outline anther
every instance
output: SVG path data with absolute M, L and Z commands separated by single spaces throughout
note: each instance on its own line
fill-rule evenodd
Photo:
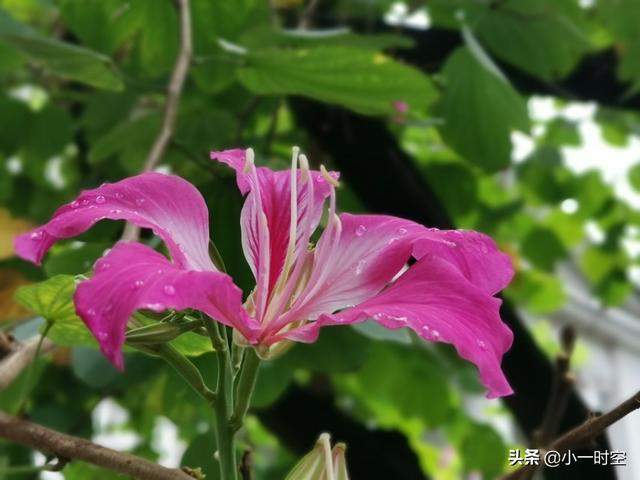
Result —
M 324 166 L 325 165 L 321 165 L 320 168 L 321 173 L 325 180 L 335 187 L 339 187 L 340 184 L 339 184 L 338 180 L 337 180 L 331 176 Z
M 246 174 L 250 172 L 251 168 L 254 164 L 254 161 L 255 157 L 254 152 L 252 148 L 247 148 L 245 154 L 245 163 L 243 167 L 243 173 L 245 173 Z

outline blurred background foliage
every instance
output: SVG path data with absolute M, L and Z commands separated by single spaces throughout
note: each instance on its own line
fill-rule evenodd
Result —
M 618 177 L 610 178 L 601 166 L 617 158 L 598 158 L 592 169 L 568 160 L 586 153 L 585 121 L 598 127 L 601 142 L 621 151 L 637 145 L 640 118 L 634 108 L 640 83 L 640 3 L 636 0 L 438 0 L 399 2 L 384 0 L 192 0 L 194 56 L 178 113 L 176 133 L 159 167 L 191 180 L 205 196 L 211 213 L 212 235 L 235 281 L 248 293 L 253 282 L 240 249 L 239 214 L 242 202 L 231 173 L 208 160 L 209 150 L 253 145 L 260 164 L 284 168 L 292 144 L 301 145 L 316 167 L 321 160 L 338 169 L 340 162 L 326 156 L 309 130 L 301 127 L 290 103 L 301 97 L 384 122 L 458 227 L 476 229 L 492 235 L 514 260 L 518 275 L 505 294 L 519 309 L 544 316 L 562 307 L 565 301 L 564 282 L 555 273 L 560 262 L 571 262 L 603 306 L 621 305 L 634 290 L 638 272 L 640 164 L 617 165 Z M 171 0 L 0 0 L 0 292 L 2 328 L 25 340 L 42 326 L 42 317 L 54 322 L 49 336 L 63 347 L 49 360 L 41 360 L 0 396 L 0 408 L 67 432 L 113 442 L 136 453 L 169 464 L 201 466 L 210 478 L 216 478 L 209 410 L 171 371 L 158 361 L 130 352 L 124 376 L 114 371 L 101 356 L 68 302 L 74 286 L 70 275 L 88 272 L 94 260 L 121 235 L 122 223 L 102 223 L 77 240 L 55 246 L 39 270 L 13 258 L 11 237 L 46 219 L 83 189 L 139 173 L 160 127 L 166 85 L 179 47 L 178 13 Z M 468 406 L 483 395 L 473 368 L 457 359 L 449 349 L 417 344 L 401 331 L 391 333 L 367 324 L 356 328 L 327 330 L 316 345 L 295 347 L 287 356 L 264 365 L 243 445 L 253 446 L 257 478 L 279 478 L 312 443 L 287 431 L 305 428 L 293 411 L 306 412 L 312 430 L 329 409 L 342 419 L 347 443 L 370 434 L 369 453 L 404 478 L 491 478 L 506 469 L 506 451 L 514 442 L 499 426 L 510 418 L 499 402 L 483 403 L 480 411 Z M 595 59 L 614 70 L 608 82 L 616 87 L 595 99 L 572 82 Z M 216 368 L 205 343 L 193 333 L 175 342 L 206 371 Z M 73 462 L 62 473 L 67 480 L 116 478 L 111 473 Z M 29 451 L 0 443 L 0 479 L 3 467 L 31 463 Z M 338 203 L 341 210 L 364 211 L 364 203 L 345 176 Z M 433 31 L 439 57 L 420 56 L 420 33 Z M 287 407 L 298 424 L 285 426 L 279 413 Z M 352 471 L 367 470 L 354 452 Z M 25 288 L 13 299 L 17 287 L 48 279 L 46 283 Z M 549 335 L 538 335 L 551 351 Z M 329 422 L 303 438 L 314 438 Z M 36 478 L 33 473 L 10 478 Z

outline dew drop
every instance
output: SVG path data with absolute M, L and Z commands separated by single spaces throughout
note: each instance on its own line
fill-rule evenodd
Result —
M 405 235 L 407 233 L 407 229 L 402 227 L 398 229 L 398 233 L 401 235 Z
M 356 275 L 360 275 L 362 273 L 367 262 L 365 259 L 362 259 L 358 261 L 355 272 Z
M 43 232 L 41 231 L 35 231 L 30 234 L 30 239 L 36 241 L 36 240 L 40 240 L 43 236 Z
M 135 289 L 138 289 L 142 287 L 144 285 L 144 281 L 142 280 L 136 280 L 133 285 L 134 290 Z
M 440 337 L 440 333 L 436 330 L 432 330 L 431 335 L 433 340 L 438 340 Z
M 164 293 L 168 295 L 173 295 L 175 294 L 175 290 L 174 286 L 170 285 L 165 285 L 163 289 Z
M 103 271 L 108 270 L 111 266 L 108 262 L 104 262 L 104 261 L 99 263 L 98 268 L 99 271 Z
M 487 345 L 484 341 L 480 340 L 477 340 L 477 343 L 478 347 L 484 350 L 487 349 Z
M 92 317 L 96 315 L 95 309 L 91 308 L 89 310 L 88 308 L 87 315 Z
M 112 214 L 117 215 L 121 213 L 123 211 L 119 209 L 111 209 L 110 212 Z
M 103 341 L 107 339 L 107 333 L 103 331 L 98 331 L 97 334 L 99 340 Z
M 116 192 L 115 195 L 116 199 L 121 200 L 125 197 L 124 196 L 121 192 Z
M 355 235 L 359 237 L 363 236 L 366 232 L 367 230 L 366 226 L 362 225 L 360 225 L 356 228 Z
M 144 198 L 138 198 L 135 200 L 135 204 L 140 207 L 141 206 L 144 204 L 145 200 Z
M 91 202 L 87 199 L 84 199 L 81 201 L 81 205 L 85 206 L 89 204 Z
M 80 205 L 78 201 L 76 200 L 74 200 L 70 205 L 72 209 L 77 209 Z
M 106 200 L 104 196 L 102 195 L 98 195 L 95 199 L 95 203 L 98 204 L 104 204 Z

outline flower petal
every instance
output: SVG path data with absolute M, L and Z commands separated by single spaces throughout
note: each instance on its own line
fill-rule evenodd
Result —
M 464 230 L 446 230 L 428 229 L 415 244 L 413 254 L 415 258 L 420 259 L 424 254 L 430 253 L 445 259 L 456 266 L 467 279 L 487 293 L 493 295 L 505 288 L 513 278 L 514 272 L 510 258 L 499 250 L 495 242 L 488 236 L 479 232 Z
M 410 221 L 390 216 L 341 214 L 338 229 L 327 228 L 320 239 L 314 253 L 314 265 L 306 288 L 298 297 L 288 316 L 295 320 L 306 319 L 314 319 L 322 313 L 330 313 L 340 309 L 358 304 L 376 294 L 387 285 L 402 268 L 410 257 L 414 241 L 425 231 L 424 227 Z
M 104 354 L 118 369 L 123 367 L 122 349 L 125 339 L 126 325 L 131 315 L 138 309 L 147 309 L 159 312 L 169 309 L 181 310 L 191 308 L 201 311 L 220 322 L 238 329 L 248 339 L 254 338 L 256 327 L 242 307 L 242 293 L 228 275 L 219 272 L 186 270 L 180 268 L 159 253 L 140 243 L 120 242 L 95 264 L 93 277 L 79 284 L 74 297 L 77 312 L 97 339 Z
M 211 157 L 228 165 L 235 170 L 239 189 L 244 194 L 249 193 L 243 209 L 241 217 L 244 252 L 256 279 L 260 283 L 260 272 L 268 271 L 268 284 L 266 295 L 270 294 L 283 269 L 289 240 L 291 217 L 291 194 L 292 184 L 290 171 L 274 171 L 265 167 L 256 167 L 252 164 L 246 165 L 246 150 L 236 149 L 219 152 L 211 152 Z M 322 214 L 323 202 L 330 194 L 332 186 L 325 179 L 320 172 L 311 170 L 307 174 L 298 168 L 296 175 L 297 193 L 296 197 L 297 217 L 295 262 L 301 252 L 305 252 L 310 237 L 317 227 Z M 264 213 L 268 235 L 261 231 L 261 217 Z M 331 171 L 331 176 L 337 180 L 338 174 Z M 268 240 L 267 249 L 261 243 Z
M 175 262 L 182 267 L 198 270 L 215 270 L 208 253 L 209 236 L 208 211 L 203 198 L 194 186 L 178 176 L 149 172 L 111 184 L 105 184 L 96 189 L 83 191 L 76 200 L 59 208 L 48 223 L 17 238 L 15 242 L 16 251 L 20 257 L 39 264 L 47 251 L 57 240 L 78 236 L 102 219 L 126 220 L 143 228 L 150 228 L 164 240 Z
M 512 391 L 500 367 L 502 357 L 512 344 L 513 334 L 501 320 L 499 314 L 500 300 L 489 295 L 471 282 L 452 264 L 432 254 L 426 254 L 407 270 L 396 282 L 376 296 L 357 306 L 332 315 L 322 315 L 317 321 L 285 333 L 281 337 L 304 342 L 313 342 L 317 337 L 319 328 L 323 326 L 358 323 L 371 318 L 387 328 L 395 329 L 403 327 L 409 327 L 425 340 L 452 343 L 460 356 L 472 362 L 478 367 L 481 381 L 488 389 L 488 398 L 509 395 Z

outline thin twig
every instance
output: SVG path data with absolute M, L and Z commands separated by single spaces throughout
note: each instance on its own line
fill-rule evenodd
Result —
M 539 428 L 534 435 L 534 439 L 536 446 L 542 447 L 546 445 L 555 438 L 560 422 L 565 412 L 569 396 L 575 382 L 575 378 L 570 371 L 571 357 L 575 344 L 575 330 L 570 326 L 565 326 L 561 332 L 561 352 L 557 355 L 551 394 L 543 420 Z
M 139 480 L 194 480 L 192 476 L 179 469 L 172 469 L 161 466 L 142 458 L 126 453 L 113 450 L 96 444 L 88 440 L 58 432 L 31 422 L 17 418 L 0 411 L 0 436 L 11 441 L 55 456 L 61 459 L 81 460 Z
M 602 415 L 592 417 L 579 426 L 567 432 L 541 451 L 541 458 L 546 451 L 555 451 L 562 453 L 572 448 L 581 448 L 589 445 L 609 427 L 627 415 L 640 408 L 640 391 L 639 391 L 610 411 Z M 538 465 L 526 465 L 511 473 L 502 477 L 502 480 L 513 480 L 525 478 L 531 471 L 535 471 Z
M 28 340 L 22 344 L 12 353 L 4 358 L 0 363 L 0 391 L 6 389 L 33 360 L 38 350 L 38 346 L 41 340 L 41 335 Z M 44 354 L 52 351 L 55 347 L 54 343 L 45 338 L 42 342 L 39 353 Z
M 180 49 L 171 76 L 167 90 L 162 127 L 150 150 L 143 171 L 149 171 L 156 167 L 163 155 L 174 133 L 179 102 L 192 58 L 193 52 L 192 37 L 191 14 L 189 0 L 175 0 L 179 10 L 180 22 Z
M 162 158 L 174 134 L 180 98 L 189 69 L 193 53 L 190 0 L 174 0 L 179 9 L 180 35 L 180 47 L 167 89 L 162 126 L 152 145 L 143 168 L 144 172 L 153 170 L 158 164 Z M 138 239 L 140 230 L 137 226 L 127 223 L 121 239 L 130 241 Z
M 316 10 L 319 4 L 319 0 L 310 0 L 304 9 L 302 13 L 298 22 L 298 29 L 308 29 L 312 24 L 313 17 Z

